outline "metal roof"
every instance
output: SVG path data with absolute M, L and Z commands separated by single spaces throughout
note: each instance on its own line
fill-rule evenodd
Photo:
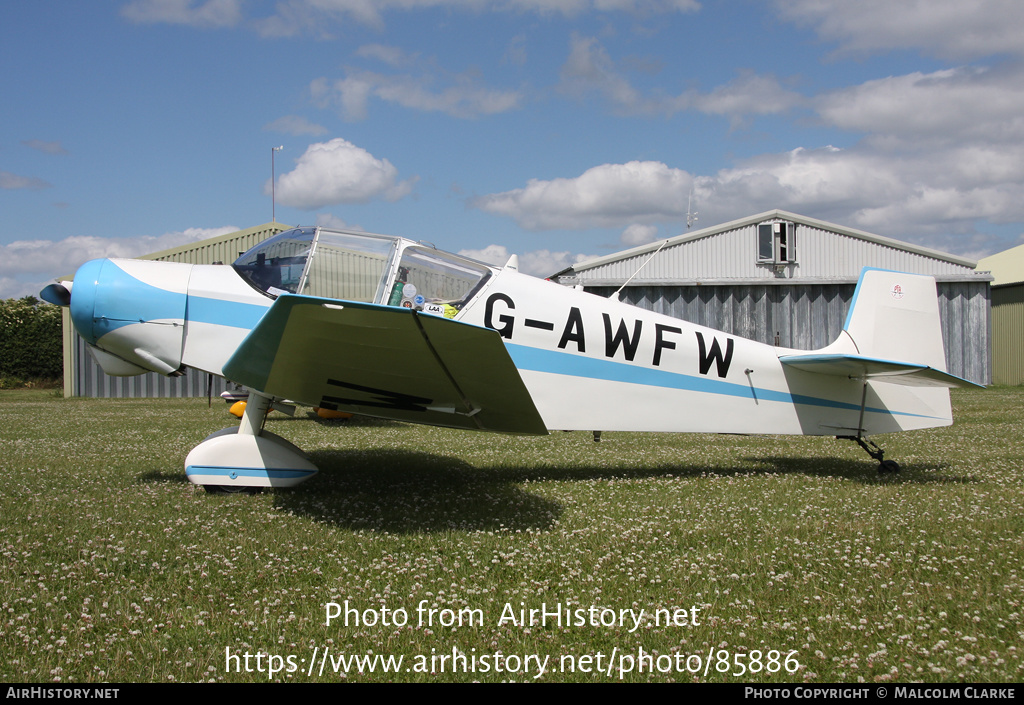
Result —
M 977 267 L 978 271 L 989 271 L 994 278 L 993 286 L 1007 285 L 1024 282 L 1024 245 L 1020 245 L 989 256 L 979 260 Z
M 856 281 L 862 268 L 868 266 L 930 274 L 944 280 L 988 280 L 986 275 L 975 273 L 976 262 L 962 257 L 776 209 L 579 263 L 552 276 L 564 283 L 581 283 L 594 286 L 620 284 L 635 274 L 632 285 L 645 285 L 687 282 L 714 283 L 779 283 Z M 796 263 L 779 266 L 756 262 L 757 224 L 772 221 L 784 221 L 796 224 Z

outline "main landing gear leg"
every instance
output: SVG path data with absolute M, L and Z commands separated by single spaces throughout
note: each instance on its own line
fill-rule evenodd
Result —
M 255 492 L 265 487 L 292 487 L 313 476 L 318 470 L 298 447 L 286 440 L 262 428 L 272 401 L 269 397 L 251 392 L 241 423 L 238 427 L 227 428 L 210 435 L 190 452 L 185 461 L 186 474 L 191 483 L 204 486 L 209 493 Z

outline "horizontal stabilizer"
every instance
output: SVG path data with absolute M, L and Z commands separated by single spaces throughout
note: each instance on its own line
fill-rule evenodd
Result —
M 442 426 L 526 434 L 547 434 L 547 430 L 497 331 L 416 312 L 410 309 L 295 295 L 281 295 L 223 368 L 226 378 L 273 396 L 312 406 L 398 420 Z
M 908 386 L 929 387 L 980 387 L 982 386 L 948 373 L 923 364 L 887 360 L 852 354 L 807 354 L 805 355 L 786 355 L 779 358 L 782 364 L 800 370 L 821 374 L 854 378 L 858 379 L 862 378 Z

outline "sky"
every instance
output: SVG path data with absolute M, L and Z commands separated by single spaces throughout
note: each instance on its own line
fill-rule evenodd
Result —
M 514 252 L 523 271 L 544 276 L 577 262 L 686 232 L 689 212 L 695 230 L 777 208 L 975 259 L 1024 243 L 1024 3 L 1016 0 L 340 0 L 37 0 L 0 5 L 0 299 L 32 294 L 91 258 L 136 256 L 268 222 L 341 227 L 404 236 L 501 265 Z

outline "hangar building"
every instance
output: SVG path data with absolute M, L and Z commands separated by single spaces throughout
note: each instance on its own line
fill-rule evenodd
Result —
M 1024 244 L 982 259 L 978 264 L 978 269 L 990 272 L 993 277 L 991 296 L 992 316 L 992 382 L 996 384 L 1024 385 Z
M 948 372 L 981 384 L 991 383 L 990 348 L 990 274 L 975 271 L 975 261 L 779 210 L 773 210 L 584 262 L 557 273 L 551 278 L 565 285 L 580 285 L 596 295 L 608 296 L 623 286 L 621 301 L 769 344 L 811 350 L 826 346 L 840 334 L 862 267 L 870 267 L 932 275 L 937 281 Z

